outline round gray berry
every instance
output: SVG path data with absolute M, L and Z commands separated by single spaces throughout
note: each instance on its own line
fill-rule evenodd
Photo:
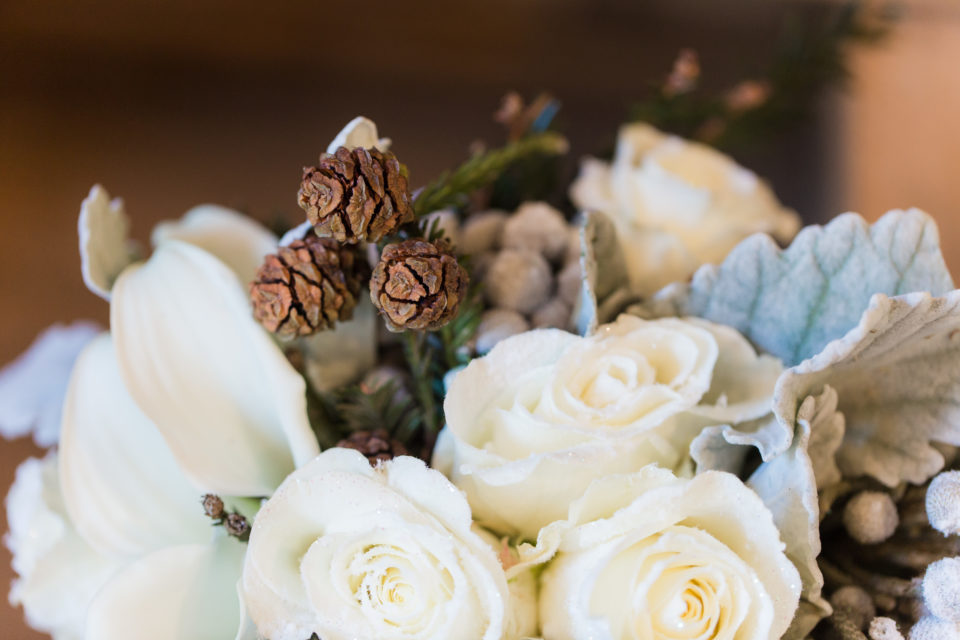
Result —
M 483 313 L 476 332 L 476 351 L 480 354 L 484 354 L 490 351 L 499 342 L 509 337 L 525 332 L 530 328 L 526 319 L 520 314 L 515 311 L 504 309 L 492 309 Z
M 846 505 L 843 515 L 843 521 L 846 531 L 853 539 L 862 544 L 876 544 L 889 538 L 894 532 L 899 523 L 899 519 L 896 506 L 891 498 L 887 493 L 876 491 L 863 491 L 854 496 Z
M 504 226 L 507 222 L 508 216 L 505 212 L 494 210 L 474 214 L 469 217 L 462 227 L 458 249 L 462 253 L 468 255 L 477 255 L 481 253 L 494 250 L 499 248 Z
M 483 279 L 485 295 L 493 307 L 512 310 L 525 314 L 531 313 L 545 302 L 552 294 L 553 278 L 548 262 L 539 254 L 529 251 L 506 249 L 499 253 L 489 266 Z
M 938 474 L 931 482 L 926 492 L 926 511 L 931 526 L 945 535 L 952 535 L 960 533 L 960 471 L 949 471 Z
M 568 329 L 571 323 L 571 307 L 565 301 L 558 297 L 554 297 L 536 310 L 531 317 L 532 325 L 536 328 L 551 328 Z
M 524 203 L 507 222 L 503 230 L 503 247 L 508 248 L 525 249 L 539 253 L 551 261 L 559 261 L 567 252 L 569 233 L 569 226 L 561 213 L 546 203 L 538 202 Z

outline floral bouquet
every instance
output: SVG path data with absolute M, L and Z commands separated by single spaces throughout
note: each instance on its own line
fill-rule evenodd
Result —
M 5 433 L 33 435 L 50 453 L 22 463 L 6 502 L 16 580 L 9 597 L 33 627 L 61 640 L 633 639 L 637 640 L 960 639 L 960 471 L 952 471 L 960 441 L 960 299 L 941 256 L 935 222 L 920 210 L 892 211 L 871 226 L 855 213 L 804 230 L 763 181 L 718 151 L 638 123 L 622 127 L 612 160 L 584 159 L 565 211 L 525 196 L 523 186 L 545 175 L 567 142 L 542 126 L 549 100 L 514 108 L 508 145 L 485 151 L 415 192 L 407 170 L 367 118 L 352 120 L 302 176 L 297 199 L 307 219 L 279 237 L 250 218 L 217 206 L 201 206 L 153 229 L 151 252 L 131 244 L 123 204 L 97 185 L 80 207 L 79 228 L 83 280 L 110 305 L 110 331 L 83 324 L 50 329 L 0 377 Z

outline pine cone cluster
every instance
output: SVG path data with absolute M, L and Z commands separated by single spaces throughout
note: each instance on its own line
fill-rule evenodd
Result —
M 469 276 L 444 243 L 432 243 L 422 239 L 412 239 L 386 246 L 380 260 L 374 271 L 370 285 L 371 297 L 374 304 L 386 318 L 387 325 L 392 331 L 415 330 L 433 330 L 441 327 L 455 317 L 460 303 L 466 295 Z
M 407 455 L 407 450 L 401 442 L 391 437 L 385 429 L 377 429 L 372 431 L 368 430 L 359 430 L 337 443 L 337 447 L 354 449 L 366 456 L 371 465 L 375 467 L 378 462 L 385 462 L 397 456 Z
M 321 154 L 318 166 L 304 168 L 298 200 L 319 237 L 330 237 L 340 242 L 353 244 L 364 240 L 375 242 L 398 230 L 401 225 L 413 220 L 414 214 L 407 180 L 395 155 L 375 149 L 339 147 L 334 154 Z
M 282 339 L 290 339 L 333 327 L 336 322 L 350 319 L 369 272 L 366 262 L 353 246 L 342 246 L 331 240 L 311 235 L 280 248 L 278 252 L 267 256 L 250 287 L 250 294 L 256 319 L 267 329 Z

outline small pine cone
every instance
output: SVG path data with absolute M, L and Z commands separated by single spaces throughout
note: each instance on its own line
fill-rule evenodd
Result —
M 338 245 L 334 241 L 310 235 L 302 240 L 297 240 L 266 257 L 249 289 L 255 317 L 267 329 L 282 339 L 290 339 L 333 327 L 337 321 L 350 319 L 369 270 L 364 258 L 351 247 Z
M 212 494 L 205 494 L 202 499 L 201 503 L 203 507 L 206 516 L 214 520 L 219 520 L 223 518 L 224 514 L 224 504 L 222 500 L 219 496 Z
M 376 242 L 385 236 L 397 231 L 400 226 L 414 219 L 412 200 L 406 177 L 401 170 L 401 165 L 394 154 L 373 149 L 339 147 L 334 154 L 321 154 L 318 166 L 305 168 L 298 196 L 299 205 L 303 208 L 317 235 L 352 244 L 364 240 Z
M 385 429 L 377 429 L 372 431 L 368 430 L 360 430 L 353 433 L 347 438 L 343 439 L 337 443 L 336 447 L 354 449 L 366 456 L 372 466 L 376 466 L 378 462 L 385 462 L 397 456 L 407 455 L 407 451 L 403 444 L 397 440 L 393 439 Z
M 469 278 L 468 273 L 460 265 L 444 243 L 432 243 L 419 238 L 388 245 L 384 250 L 379 263 L 374 270 L 370 285 L 371 297 L 375 306 L 385 315 L 388 328 L 393 331 L 412 330 L 432 330 L 442 327 L 456 315 L 460 303 L 466 294 Z

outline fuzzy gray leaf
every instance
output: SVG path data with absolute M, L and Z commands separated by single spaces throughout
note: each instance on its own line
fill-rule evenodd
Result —
M 821 353 L 784 373 L 778 382 L 774 402 L 776 414 L 789 423 L 796 416 L 801 401 L 809 395 L 818 393 L 828 385 L 836 390 L 839 398 L 839 408 L 846 420 L 846 432 L 838 456 L 839 467 L 845 476 L 870 475 L 891 487 L 903 481 L 920 484 L 939 471 L 945 462 L 931 441 L 960 446 L 960 291 L 953 291 L 937 299 L 926 293 L 914 293 L 895 298 L 879 294 L 874 297 L 859 324 L 842 338 L 831 342 Z
M 588 335 L 594 332 L 599 324 L 608 319 L 614 312 L 609 310 L 610 305 L 620 307 L 626 304 L 620 300 L 625 295 L 621 293 L 629 282 L 623 255 L 614 225 L 606 215 L 593 212 L 586 212 L 580 229 L 581 247 L 581 289 L 574 315 L 578 332 L 582 335 Z M 616 304 L 603 306 L 608 299 Z
M 821 594 L 824 581 L 816 560 L 821 548 L 819 529 L 819 510 L 816 483 L 812 464 L 807 452 L 810 435 L 809 423 L 803 422 L 798 428 L 791 446 L 786 452 L 759 466 L 747 483 L 761 498 L 772 514 L 786 546 L 786 554 L 798 569 L 803 585 L 803 598 L 822 610 L 829 611 L 829 607 L 822 599 Z
M 954 288 L 940 252 L 938 231 L 933 220 L 921 210 L 891 211 L 871 226 L 857 214 L 842 214 L 824 227 L 812 226 L 802 229 L 788 249 L 782 251 L 768 235 L 754 235 L 738 245 L 720 266 L 710 265 L 700 268 L 689 285 L 674 285 L 662 291 L 650 305 L 654 314 L 694 315 L 735 327 L 763 350 L 773 354 L 790 367 L 818 353 L 829 341 L 836 339 L 855 326 L 874 293 L 894 295 L 926 290 L 937 296 Z

